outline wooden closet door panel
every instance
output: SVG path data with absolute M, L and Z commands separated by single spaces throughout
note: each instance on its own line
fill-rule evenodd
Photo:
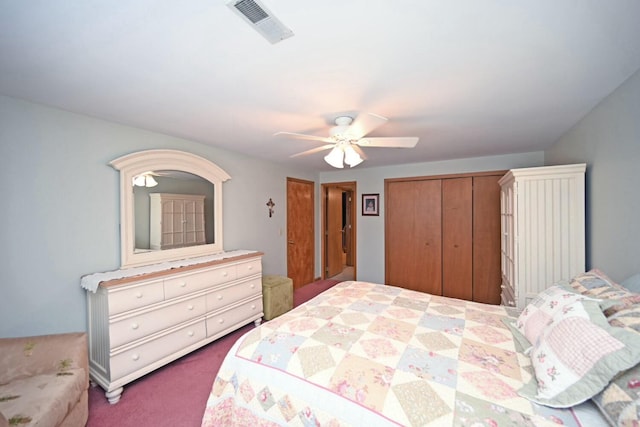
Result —
M 442 287 L 444 296 L 469 300 L 473 299 L 473 270 L 472 266 L 473 248 L 473 178 L 468 176 L 463 178 L 443 179 L 442 186 L 442 197 L 443 215 L 442 224 L 443 242 L 442 247 L 443 257 L 442 268 L 443 282 Z
M 501 243 L 500 204 L 500 186 L 498 182 L 502 175 L 484 176 L 474 177 L 473 194 L 474 223 L 473 230 L 473 278 L 474 282 L 473 301 L 491 304 L 501 304 L 501 262 L 500 257 Z
M 442 293 L 441 280 L 441 180 L 388 182 L 385 195 L 386 246 L 385 269 L 386 283 L 397 286 L 438 295 Z

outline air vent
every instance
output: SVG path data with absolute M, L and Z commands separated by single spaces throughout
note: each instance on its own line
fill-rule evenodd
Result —
M 227 4 L 234 12 L 240 16 L 247 22 L 257 31 L 265 37 L 269 42 L 273 44 L 290 37 L 294 35 L 293 31 L 283 25 L 281 21 L 272 14 L 266 7 L 255 0 L 230 0 Z

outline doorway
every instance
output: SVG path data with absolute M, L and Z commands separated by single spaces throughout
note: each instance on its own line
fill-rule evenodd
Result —
M 355 280 L 356 276 L 356 182 L 322 184 L 321 190 L 322 208 L 322 275 L 323 279 L 346 280 Z

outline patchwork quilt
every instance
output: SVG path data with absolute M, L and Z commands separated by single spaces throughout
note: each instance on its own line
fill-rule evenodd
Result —
M 571 410 L 560 410 L 539 406 L 519 396 L 517 390 L 532 377 L 529 357 L 524 354 L 503 319 L 510 317 L 503 307 L 452 299 L 374 283 L 352 281 L 342 282 L 295 309 L 260 326 L 244 335 L 228 353 L 213 384 L 202 422 L 203 426 L 524 426 L 579 426 Z

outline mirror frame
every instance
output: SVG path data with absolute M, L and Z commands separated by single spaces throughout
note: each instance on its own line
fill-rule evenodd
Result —
M 120 171 L 120 229 L 121 251 L 121 268 L 140 266 L 213 254 L 224 251 L 222 229 L 223 231 L 222 211 L 222 183 L 231 178 L 227 173 L 215 164 L 208 160 L 196 155 L 178 150 L 159 149 L 157 150 L 148 150 L 132 153 L 118 158 L 110 162 L 110 166 Z M 136 253 L 134 249 L 135 233 L 133 189 L 133 177 L 145 172 L 156 170 L 174 170 L 187 172 L 201 177 L 214 184 L 214 243 L 173 249 Z

